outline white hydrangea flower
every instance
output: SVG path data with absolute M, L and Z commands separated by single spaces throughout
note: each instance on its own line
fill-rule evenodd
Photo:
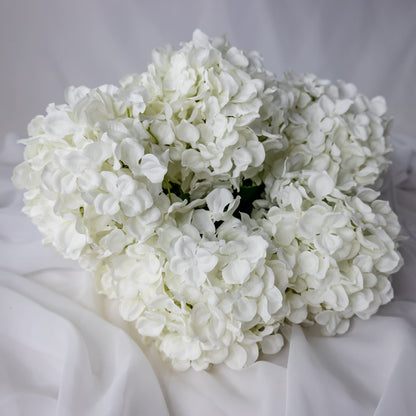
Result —
M 122 85 L 129 88 L 144 86 L 151 94 L 143 117 L 159 147 L 170 146 L 169 153 L 171 162 L 177 165 L 168 174 L 168 178 L 181 185 L 183 191 L 199 196 L 198 190 L 214 180 L 229 186 L 230 177 L 235 188 L 242 177 L 251 178 L 260 170 L 265 156 L 265 150 L 259 138 L 250 126 L 253 121 L 262 118 L 262 105 L 273 92 L 265 87 L 265 79 L 271 78 L 258 61 L 254 62 L 251 56 L 233 47 L 223 38 L 211 39 L 197 29 L 191 42 L 182 45 L 182 49 L 176 50 L 169 48 L 153 51 L 153 62 L 145 74 L 129 76 L 122 80 Z
M 69 87 L 66 93 L 66 105 L 48 105 L 45 116 L 37 116 L 28 126 L 24 162 L 14 169 L 15 186 L 26 189 L 24 211 L 45 236 L 44 241 L 94 274 L 99 292 L 119 301 L 121 317 L 132 322 L 144 339 L 153 341 L 162 354 L 177 370 L 202 370 L 221 362 L 236 370 L 252 364 L 261 354 L 275 354 L 283 347 L 281 324 L 318 324 L 325 335 L 344 334 L 353 315 L 366 320 L 393 297 L 390 276 L 400 268 L 402 260 L 397 248 L 400 226 L 388 203 L 377 199 L 376 183 L 388 163 L 386 157 L 390 150 L 385 100 L 379 97 L 369 100 L 351 84 L 318 79 L 315 75 L 288 73 L 280 81 L 264 68 L 258 53 L 240 51 L 224 38 L 210 38 L 197 29 L 192 40 L 176 50 L 170 47 L 153 51 L 153 61 L 145 73 L 125 76 L 119 86 L 104 85 L 94 89 Z

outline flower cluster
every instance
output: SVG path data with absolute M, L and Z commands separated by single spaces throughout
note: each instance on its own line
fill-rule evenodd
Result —
M 175 50 L 170 47 L 153 52 L 153 62 L 145 73 L 126 76 L 118 86 L 104 85 L 95 89 L 69 87 L 65 105 L 48 105 L 46 116 L 38 116 L 29 124 L 29 138 L 25 140 L 25 161 L 14 170 L 15 186 L 26 189 L 24 210 L 45 236 L 44 240 L 68 258 L 79 260 L 82 267 L 94 273 L 99 291 L 119 301 L 121 317 L 134 322 L 141 336 L 152 341 L 176 369 L 201 369 L 222 362 L 235 369 L 252 364 L 260 354 L 278 353 L 284 343 L 280 327 L 291 324 L 320 325 L 326 335 L 345 333 L 354 314 L 366 320 L 393 297 L 389 277 L 403 264 L 396 245 L 401 227 L 387 202 L 379 200 L 375 184 L 388 164 L 386 156 L 390 150 L 385 102 L 380 96 L 371 100 L 358 93 L 354 85 L 338 82 L 334 84 L 311 75 L 287 74 L 280 80 L 264 68 L 259 55 L 238 50 L 224 38 L 210 38 L 197 29 L 192 41 Z

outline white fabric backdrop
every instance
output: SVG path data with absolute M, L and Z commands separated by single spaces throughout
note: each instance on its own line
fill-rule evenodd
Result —
M 0 165 L 0 415 L 12 415 L 236 415 L 416 415 L 416 398 L 413 392 L 416 379 L 416 26 L 416 1 L 268 1 L 264 0 L 145 2 L 129 0 L 49 1 L 2 0 L 0 7 Z M 150 60 L 150 51 L 155 47 L 187 41 L 197 26 L 212 36 L 225 33 L 236 47 L 260 50 L 268 67 L 278 74 L 290 68 L 300 71 L 310 71 L 332 79 L 341 78 L 355 83 L 368 95 L 384 95 L 395 118 L 393 165 L 386 179 L 385 196 L 390 199 L 408 236 L 401 249 L 407 265 L 394 276 L 395 300 L 368 321 L 355 320 L 350 331 L 343 337 L 324 338 L 297 327 L 288 335 L 290 343 L 280 355 L 261 361 L 238 373 L 220 365 L 207 372 L 174 373 L 151 348 L 142 344 L 131 327 L 119 320 L 116 304 L 96 295 L 91 278 L 76 265 L 41 245 L 39 233 L 21 213 L 21 193 L 14 189 L 9 179 L 14 165 L 22 158 L 22 148 L 16 144 L 17 137 L 24 137 L 26 124 L 50 102 L 62 103 L 64 87 L 83 84 L 93 87 L 103 83 L 115 83 L 126 73 L 143 71 Z

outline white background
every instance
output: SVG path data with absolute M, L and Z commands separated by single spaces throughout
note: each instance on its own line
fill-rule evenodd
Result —
M 416 36 L 416 2 L 411 0 L 335 1 L 198 0 L 162 1 L 70 0 L 0 0 L 0 414 L 9 415 L 227 415 L 355 415 L 416 415 L 416 399 L 414 393 L 416 361 Z M 97 86 L 104 83 L 115 83 L 127 73 L 144 71 L 151 60 L 151 49 L 190 40 L 197 26 L 211 36 L 226 34 L 231 43 L 242 49 L 256 49 L 263 55 L 266 66 L 278 75 L 289 68 L 300 72 L 313 72 L 324 78 L 341 79 L 355 83 L 366 95 L 384 95 L 394 119 L 394 162 L 387 179 L 386 195 L 392 203 L 409 237 L 401 247 L 407 264 L 394 278 L 396 299 L 369 321 L 355 320 L 350 331 L 343 337 L 321 338 L 297 327 L 289 335 L 290 345 L 278 356 L 237 373 L 220 366 L 206 372 L 174 373 L 151 348 L 141 346 L 133 328 L 118 319 L 117 305 L 95 294 L 92 280 L 74 264 L 41 245 L 38 232 L 21 213 L 21 193 L 14 190 L 9 180 L 13 167 L 23 156 L 15 138 L 26 136 L 26 124 L 50 102 L 63 103 L 63 90 L 70 85 Z
M 176 1 L 100 0 L 0 0 L 0 86 L 2 110 L 0 116 L 0 135 L 10 130 L 24 135 L 27 122 L 35 115 L 43 111 L 48 102 L 63 102 L 63 90 L 69 85 L 85 85 L 92 87 L 105 83 L 115 83 L 127 73 L 144 71 L 151 59 L 151 50 L 169 43 L 173 45 L 190 40 L 193 30 L 198 27 L 211 36 L 226 34 L 232 43 L 242 49 L 257 50 L 264 56 L 266 66 L 278 75 L 290 68 L 300 72 L 313 72 L 324 78 L 341 79 L 355 83 L 365 94 L 385 96 L 396 122 L 395 128 L 398 132 L 413 136 L 415 131 L 416 85 L 416 2 L 412 0 L 288 0 L 284 1 L 250 0 L 180 0 Z

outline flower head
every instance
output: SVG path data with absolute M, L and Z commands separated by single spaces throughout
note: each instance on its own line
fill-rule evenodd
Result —
M 314 75 L 289 73 L 280 80 L 265 69 L 257 52 L 246 53 L 229 44 L 225 38 L 210 38 L 197 29 L 191 41 L 176 49 L 169 47 L 153 51 L 153 61 L 145 73 L 126 76 L 120 86 L 106 85 L 93 89 L 69 87 L 64 105 L 49 105 L 45 116 L 38 116 L 29 124 L 24 161 L 14 171 L 15 185 L 26 189 L 24 210 L 45 236 L 45 241 L 95 275 L 99 291 L 119 300 L 121 317 L 134 323 L 139 334 L 153 341 L 175 368 L 200 370 L 222 362 L 235 370 L 252 364 L 260 355 L 279 352 L 284 342 L 279 328 L 283 324 L 318 324 L 327 336 L 345 332 L 353 315 L 366 320 L 393 297 L 389 276 L 400 268 L 402 260 L 397 248 L 400 226 L 388 203 L 377 199 L 379 194 L 373 187 L 388 164 L 386 156 L 390 150 L 385 101 L 380 97 L 369 100 L 351 84 L 321 80 Z

